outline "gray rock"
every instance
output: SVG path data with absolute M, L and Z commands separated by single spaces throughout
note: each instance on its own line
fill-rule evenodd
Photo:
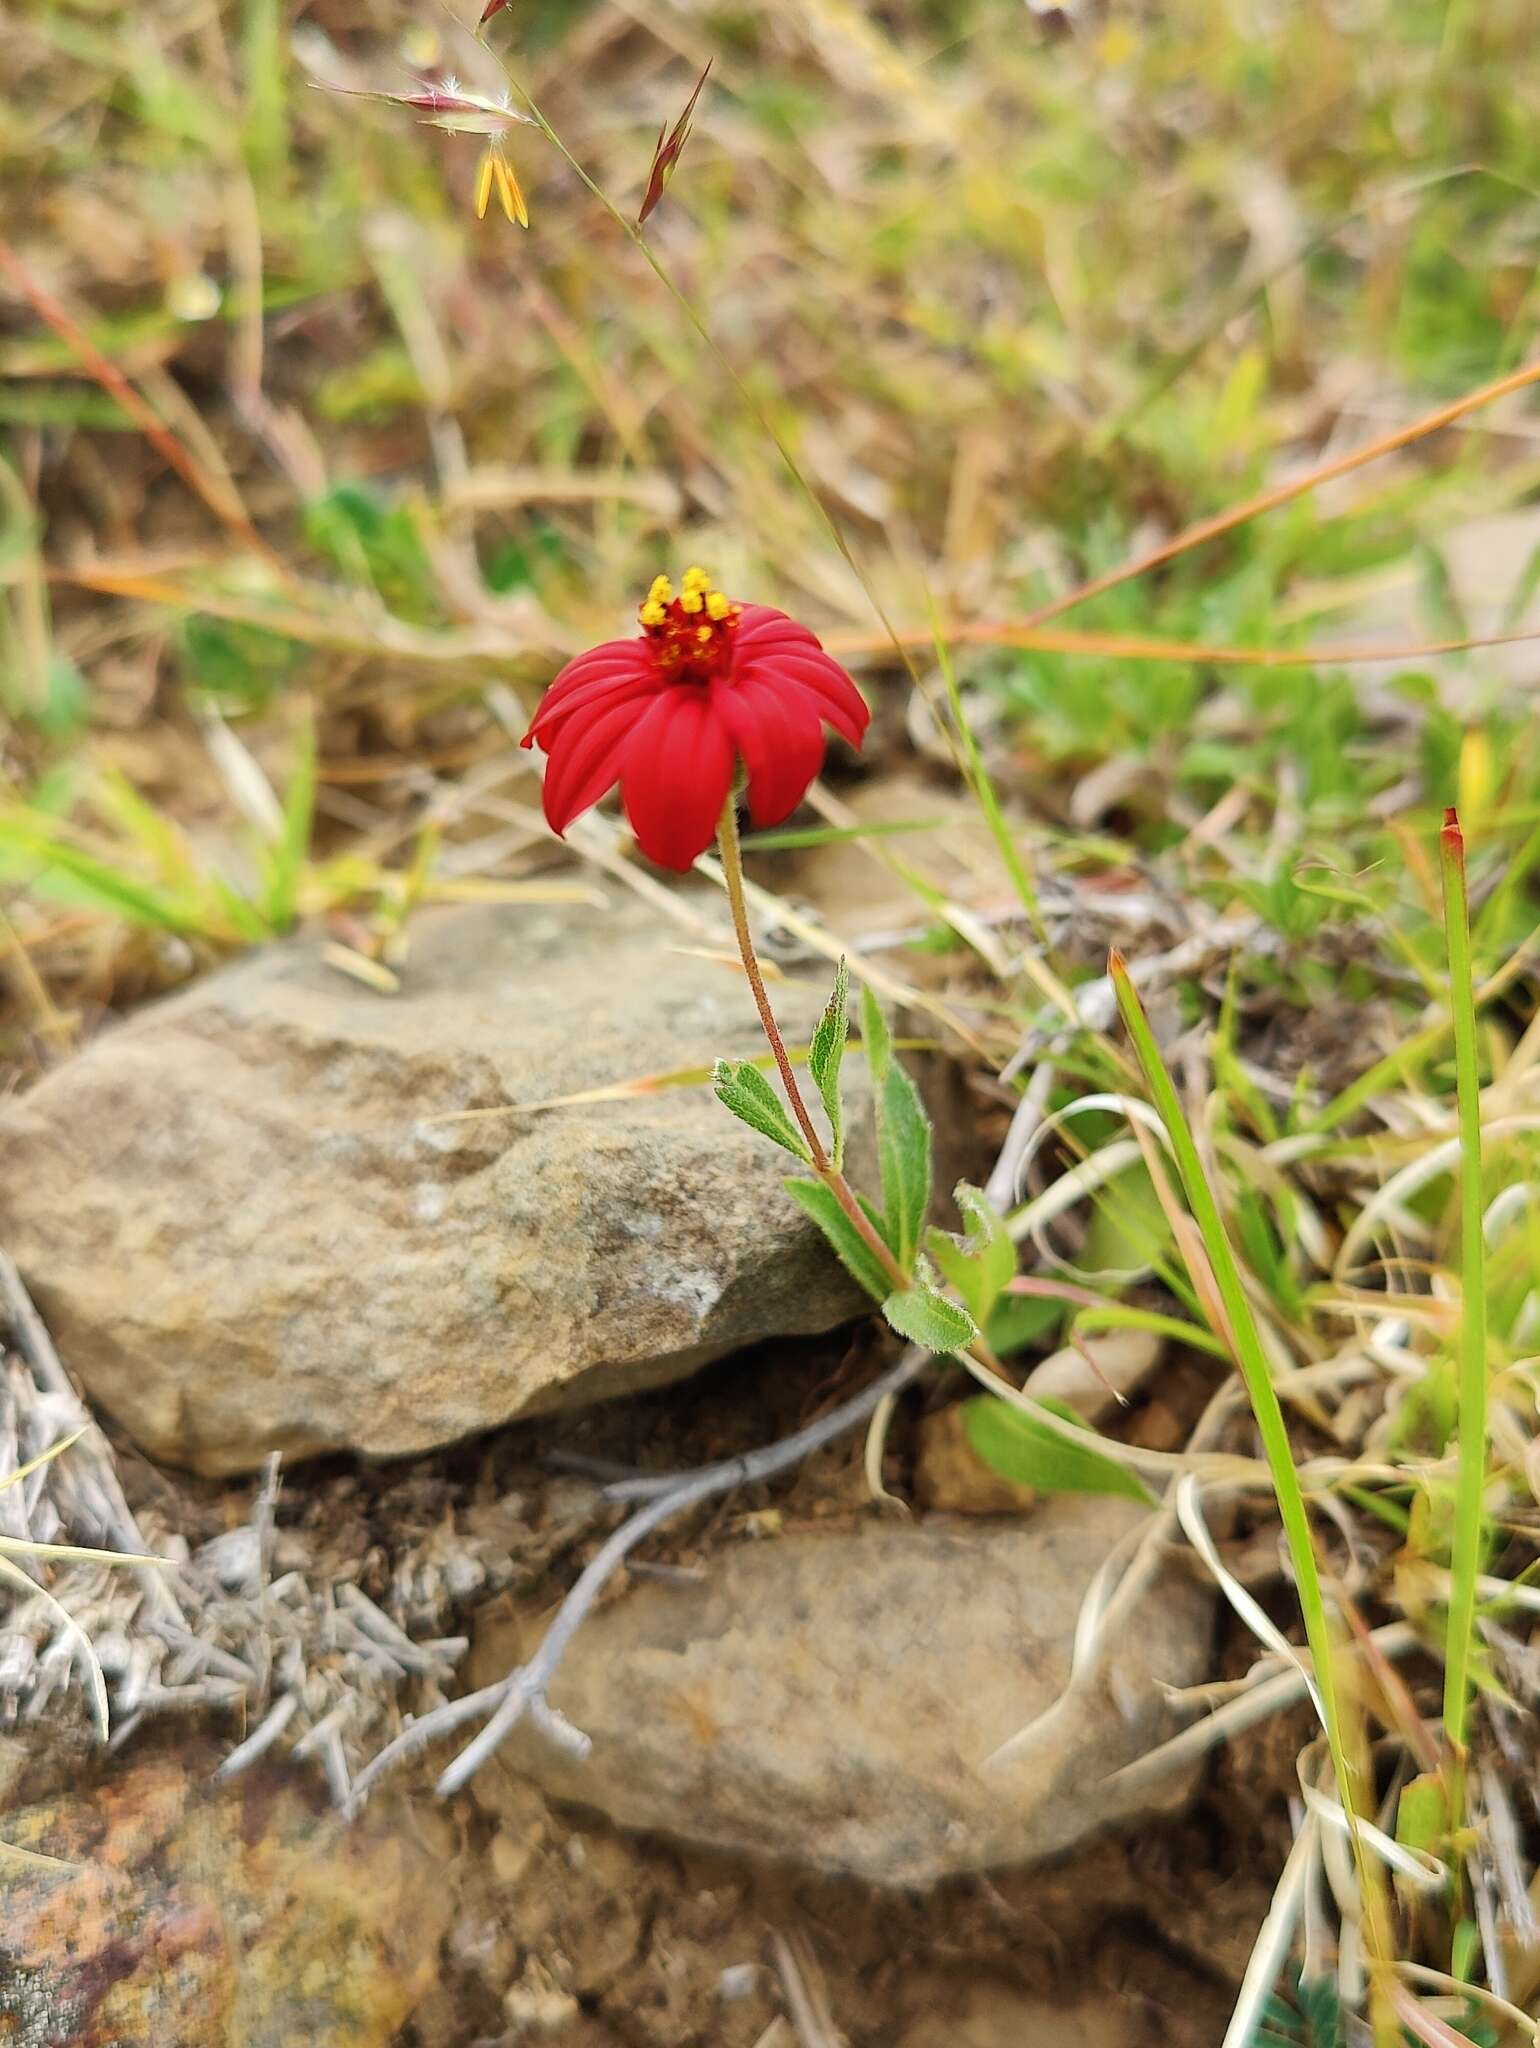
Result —
M 859 1312 L 862 1298 L 779 1186 L 787 1156 L 731 1119 L 702 1085 L 515 1116 L 444 1122 L 445 1115 L 549 1098 L 763 1050 L 747 985 L 729 966 L 680 952 L 677 932 L 643 911 L 516 907 L 433 913 L 419 920 L 400 995 L 379 996 L 328 966 L 313 943 L 284 944 L 231 968 L 97 1040 L 27 1095 L 0 1108 L 0 1237 L 20 1265 L 72 1370 L 150 1453 L 213 1474 L 252 1468 L 274 1449 L 292 1458 L 342 1449 L 386 1455 L 416 1452 L 523 1415 L 656 1386 L 761 1337 L 820 1332 Z M 808 1036 L 821 1004 L 813 988 L 776 992 L 789 1039 Z
M 621 1824 L 896 1885 L 922 1885 L 961 1872 L 1031 1862 L 1067 1849 L 1098 1829 L 1186 1798 L 1190 1775 L 1131 1796 L 1104 1781 L 1177 1727 L 1160 1688 L 1195 1683 L 1208 1674 L 1212 1592 L 1176 1565 L 1162 1571 L 1115 1633 L 1109 1657 L 1094 1683 L 1008 1762 L 985 1764 L 995 1749 L 1058 1700 L 1066 1683 L 1080 1599 L 1111 1546 L 1145 1511 L 1125 1500 L 1060 1497 L 1020 1524 L 876 1523 L 854 1535 L 798 1536 L 726 1550 L 698 1589 L 642 1583 L 584 1624 L 552 1684 L 551 1703 L 594 1739 L 591 1756 L 576 1762 L 531 1730 L 518 1730 L 503 1755 L 550 1794 L 596 1808 Z M 521 1659 L 548 1617 L 487 1619 L 473 1652 L 474 1683 L 487 1683 Z

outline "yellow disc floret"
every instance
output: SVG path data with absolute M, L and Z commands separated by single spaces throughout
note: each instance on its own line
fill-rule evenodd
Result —
M 740 609 L 721 591 L 714 586 L 708 571 L 694 564 L 683 573 L 677 597 L 670 579 L 662 575 L 655 578 L 639 611 L 640 625 L 679 651 L 683 643 L 674 637 L 687 631 L 693 647 L 708 648 L 718 639 L 718 629 L 735 625 Z

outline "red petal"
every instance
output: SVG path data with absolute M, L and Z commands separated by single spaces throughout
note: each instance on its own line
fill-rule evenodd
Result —
M 818 705 L 804 690 L 780 691 L 770 682 L 742 681 L 721 686 L 714 696 L 719 715 L 747 765 L 749 809 L 754 825 L 764 827 L 779 823 L 794 811 L 822 766 L 825 750 Z
M 711 843 L 732 784 L 734 752 L 730 736 L 714 709 L 711 691 L 687 683 L 667 690 L 645 712 L 626 749 L 621 785 L 625 810 L 642 851 L 660 866 L 686 872 Z
M 645 700 L 666 686 L 656 674 L 641 676 L 630 674 L 596 679 L 565 695 L 557 706 L 549 710 L 542 706 L 524 743 L 535 743 L 550 753 L 561 735 L 574 720 L 585 726 L 619 702 Z
M 772 607 L 748 604 L 741 607 L 737 638 L 740 644 L 750 640 L 757 652 L 774 640 L 792 641 L 805 648 L 821 649 L 821 644 L 811 629 L 784 612 Z
M 543 808 L 549 825 L 560 836 L 580 813 L 593 805 L 619 780 L 626 747 L 637 729 L 638 713 L 633 701 L 629 699 L 601 713 L 592 723 L 585 720 L 559 734 L 550 749 L 550 760 L 543 788 Z
M 773 653 L 735 664 L 735 679 L 741 684 L 751 684 L 806 694 L 816 702 L 820 715 L 854 746 L 860 747 L 870 718 L 869 710 L 852 682 L 838 664 L 820 652 L 799 650 L 795 653 Z
M 535 740 L 543 744 L 555 733 L 551 721 L 571 708 L 574 700 L 587 701 L 586 685 L 634 677 L 639 683 L 653 679 L 655 671 L 643 640 L 607 642 L 574 658 L 564 666 L 548 688 L 532 720 L 523 745 Z

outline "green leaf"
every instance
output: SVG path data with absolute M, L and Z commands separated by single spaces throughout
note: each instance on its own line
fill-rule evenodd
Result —
M 0 872 L 24 874 L 30 884 L 66 900 L 118 915 L 133 924 L 194 935 L 199 922 L 176 896 L 125 876 L 50 831 L 47 821 L 20 813 L 0 816 Z
M 371 584 L 393 614 L 413 624 L 433 624 L 439 616 L 433 569 L 410 506 L 392 502 L 374 486 L 346 481 L 334 485 L 304 508 L 303 521 L 306 539 L 341 572 L 359 584 Z
M 861 993 L 862 1037 L 873 1082 L 879 1093 L 892 1065 L 891 1037 L 879 1006 L 869 987 L 863 987 Z
M 884 1201 L 887 1240 L 906 1272 L 912 1271 L 928 1211 L 932 1181 L 931 1128 L 914 1081 L 895 1060 L 889 1068 L 878 1097 L 877 1114 L 879 1164 Z
M 981 1326 L 985 1325 L 1016 1270 L 1016 1251 L 1003 1222 L 980 1190 L 963 1181 L 955 1189 L 955 1199 L 965 1218 L 966 1230 L 962 1240 L 934 1228 L 927 1233 L 926 1246 L 932 1258 Z
M 804 1162 L 811 1163 L 811 1156 L 804 1140 L 766 1078 L 752 1062 L 720 1060 L 712 1071 L 715 1095 L 733 1115 Z
M 890 1291 L 890 1278 L 824 1182 L 793 1177 L 782 1182 L 785 1189 L 818 1225 L 845 1267 L 862 1287 L 877 1301 L 883 1301 Z M 870 1217 L 869 1204 L 861 1204 Z
M 1438 1773 L 1425 1773 L 1411 1779 L 1402 1788 L 1398 1801 L 1395 1832 L 1397 1842 L 1412 1850 L 1435 1856 L 1443 1852 L 1451 1833 L 1448 1788 Z
M 879 1166 L 884 1204 L 883 1235 L 906 1272 L 912 1272 L 929 1203 L 932 1170 L 930 1125 L 914 1082 L 893 1058 L 891 1037 L 880 1010 L 869 988 L 862 988 L 862 1036 L 875 1090 Z
M 856 843 L 872 838 L 927 832 L 942 828 L 948 821 L 939 817 L 889 821 L 842 828 L 829 826 L 772 830 L 744 835 L 741 844 L 744 852 L 805 849 L 832 844 Z
M 195 615 L 183 619 L 177 635 L 183 671 L 190 688 L 211 696 L 223 708 L 238 714 L 260 710 L 289 682 L 304 658 L 304 649 L 289 638 L 259 625 Z
M 996 1306 L 987 1324 L 987 1339 L 996 1356 L 1005 1357 L 1040 1339 L 1055 1328 L 1065 1315 L 1065 1303 L 1052 1297 L 1007 1295 Z
M 840 1071 L 848 1033 L 848 969 L 843 955 L 838 962 L 833 992 L 810 1042 L 808 1058 L 809 1070 L 818 1088 L 831 1129 L 833 1162 L 837 1170 L 843 1166 L 844 1146 L 843 1108 L 840 1092 Z
M 929 1351 L 944 1354 L 964 1347 L 978 1336 L 977 1328 L 967 1311 L 948 1300 L 922 1281 L 907 1289 L 894 1291 L 883 1301 L 883 1313 L 889 1324 L 898 1334 Z
M 964 1403 L 965 1432 L 972 1448 L 993 1470 L 1011 1481 L 1045 1492 L 1072 1492 L 1124 1496 L 1147 1502 L 1153 1497 L 1135 1475 L 1094 1448 L 1095 1435 L 1070 1408 L 1050 1399 L 1042 1404 L 1086 1433 L 1085 1448 L 1072 1444 L 1033 1417 L 986 1393 Z

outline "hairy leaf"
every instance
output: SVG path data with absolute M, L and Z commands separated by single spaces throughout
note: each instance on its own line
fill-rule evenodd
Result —
M 886 1074 L 877 1103 L 878 1148 L 888 1241 L 905 1270 L 912 1272 L 929 1204 L 932 1180 L 931 1127 L 914 1081 L 895 1060 Z
M 845 1267 L 862 1287 L 877 1301 L 882 1301 L 889 1292 L 890 1280 L 882 1265 L 865 1242 L 828 1187 L 821 1181 L 790 1177 L 783 1184 L 790 1195 L 818 1225 Z
M 967 1222 L 963 1240 L 933 1228 L 927 1233 L 926 1245 L 931 1257 L 981 1326 L 985 1325 L 1017 1269 L 1015 1248 L 1003 1222 L 980 1190 L 963 1181 L 955 1189 L 955 1199 Z
M 898 1334 L 932 1352 L 944 1354 L 964 1347 L 975 1339 L 978 1332 L 968 1312 L 921 1281 L 908 1289 L 891 1292 L 883 1302 L 883 1315 Z
M 840 1091 L 840 1073 L 848 1032 L 848 971 L 843 955 L 838 963 L 833 992 L 810 1042 L 808 1062 L 810 1072 L 818 1089 L 831 1129 L 833 1163 L 837 1169 L 843 1166 L 844 1146 L 843 1108 Z
M 887 1024 L 869 989 L 862 988 L 862 1034 L 875 1091 L 878 1152 L 883 1201 L 883 1236 L 907 1273 L 913 1271 L 929 1202 L 931 1186 L 931 1128 L 915 1084 L 894 1058 Z
M 713 1075 L 714 1091 L 718 1099 L 739 1119 L 806 1163 L 811 1163 L 808 1147 L 766 1078 L 750 1061 L 717 1061 Z
M 892 1063 L 891 1039 L 886 1022 L 870 988 L 863 986 L 861 993 L 862 1037 L 874 1085 L 879 1093 Z
M 968 1441 L 980 1458 L 1002 1477 L 1040 1491 L 1120 1495 L 1148 1502 L 1151 1494 L 1134 1474 L 1095 1448 L 1096 1436 L 1071 1409 L 1051 1400 L 1042 1403 L 1084 1431 L 1087 1440 L 1084 1448 L 1066 1441 L 1046 1424 L 986 1393 L 964 1403 L 964 1422 Z

